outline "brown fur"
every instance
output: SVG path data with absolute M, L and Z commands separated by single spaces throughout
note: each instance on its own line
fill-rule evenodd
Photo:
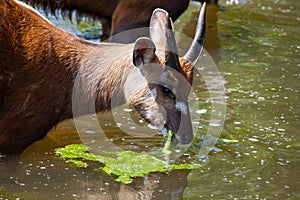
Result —
M 83 16 L 87 16 L 100 19 L 106 37 L 110 35 L 111 36 L 127 30 L 149 26 L 149 20 L 154 9 L 157 8 L 161 8 L 169 12 L 171 18 L 175 21 L 187 8 L 190 0 L 71 0 L 22 0 L 46 11 L 56 15 L 59 11 L 64 16 L 69 16 L 70 19 L 74 10 L 76 10 L 77 19 L 80 20 Z M 112 38 L 111 41 L 115 42 L 130 43 L 135 41 L 140 36 L 147 36 L 148 33 L 146 29 L 139 35 L 134 35 L 134 37 L 128 38 L 126 42 L 125 40 L 120 38 Z M 218 0 L 196 0 L 202 2 L 210 2 L 216 3 Z M 106 39 L 104 36 L 102 39 Z
M 129 30 L 134 28 L 147 27 L 149 26 L 149 20 L 154 9 L 156 8 L 160 8 L 164 9 L 169 12 L 172 19 L 175 20 L 185 11 L 189 3 L 189 0 L 154 0 L 156 1 L 150 0 L 90 0 L 70 1 L 62 0 L 64 1 L 50 0 L 22 0 L 28 2 L 46 11 L 50 10 L 51 14 L 56 14 L 59 9 L 63 16 L 68 16 L 71 20 L 72 13 L 75 9 L 77 12 L 77 19 L 81 18 L 85 15 L 91 16 L 93 18 L 97 18 L 101 20 L 103 27 L 105 35 L 114 35 L 124 31 Z M 136 37 L 127 42 L 135 42 Z M 116 42 L 125 42 L 123 41 L 113 41 Z
M 40 139 L 56 124 L 60 121 L 71 116 L 70 103 L 70 97 L 72 89 L 72 81 L 80 61 L 85 54 L 89 51 L 90 47 L 84 44 L 76 37 L 68 33 L 63 32 L 53 26 L 30 10 L 25 9 L 14 2 L 1 0 L 0 7 L 0 73 L 1 77 L 0 88 L 1 93 L 0 100 L 0 120 L 0 140 L 1 146 L 0 151 L 20 151 L 34 141 Z M 67 47 L 71 51 L 64 51 Z M 74 38 L 74 43 L 69 41 Z M 34 39 L 37 37 L 41 39 Z
M 145 27 L 149 27 L 149 20 L 154 9 L 157 8 L 161 8 L 167 11 L 172 19 L 175 20 L 187 9 L 190 0 L 155 0 L 157 1 L 150 0 L 146 0 L 142 1 L 138 0 L 120 0 L 118 4 L 113 13 L 112 18 L 112 26 L 111 35 L 114 35 L 124 31 L 136 28 Z
M 96 96 L 97 112 L 112 108 L 110 102 L 113 89 L 123 86 L 127 75 L 134 67 L 132 63 L 132 44 L 127 45 L 103 43 L 98 44 L 83 40 L 54 26 L 31 9 L 26 8 L 12 0 L 0 0 L 0 153 L 20 152 L 32 143 L 44 137 L 51 128 L 63 120 L 72 117 L 72 92 L 76 75 L 80 74 L 84 78 L 85 85 L 82 91 L 87 98 Z M 117 91 L 119 95 L 119 104 L 126 102 L 123 91 Z M 157 63 L 159 58 L 155 57 L 150 61 Z M 108 58 L 111 54 L 115 56 Z M 89 111 L 81 111 L 84 113 Z
M 181 74 L 187 79 L 191 86 L 193 83 L 193 69 L 192 71 L 193 67 L 192 64 L 188 61 L 181 57 L 180 56 L 179 60 L 181 68 Z

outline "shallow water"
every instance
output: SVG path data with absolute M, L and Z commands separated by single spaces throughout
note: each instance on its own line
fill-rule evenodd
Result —
M 32 145 L 18 158 L 12 158 L 0 163 L 0 199 L 140 199 L 300 199 L 300 137 L 298 133 L 300 126 L 299 118 L 300 110 L 299 102 L 300 78 L 300 14 L 300 2 L 289 0 L 252 0 L 242 1 L 238 4 L 227 4 L 231 1 L 220 1 L 219 6 L 208 6 L 208 32 L 206 44 L 206 48 L 216 63 L 226 82 L 227 117 L 221 137 L 239 140 L 238 144 L 225 145 L 219 144 L 215 150 L 211 152 L 200 170 L 188 171 L 176 171 L 169 174 L 152 174 L 144 178 L 139 178 L 129 185 L 121 184 L 114 181 L 114 177 L 109 177 L 103 173 L 95 172 L 91 169 L 76 169 L 57 159 L 53 153 L 54 148 L 72 143 L 80 142 L 73 123 L 71 120 L 61 124 L 44 139 Z M 202 109 L 198 134 L 206 134 L 211 110 L 208 100 L 209 96 L 205 85 L 199 83 L 196 88 L 201 100 L 200 107 Z M 191 4 L 189 10 L 176 23 L 176 30 L 192 36 L 195 20 L 199 4 Z M 145 149 L 161 144 L 158 137 L 151 140 L 142 139 L 138 142 L 129 142 L 128 148 L 137 149 L 144 145 Z M 103 123 L 107 128 L 109 135 L 118 145 L 124 143 L 123 134 L 114 129 L 108 119 Z M 197 154 L 199 147 L 194 144 L 189 152 L 191 160 L 199 160 Z M 202 66 L 201 59 L 197 65 Z

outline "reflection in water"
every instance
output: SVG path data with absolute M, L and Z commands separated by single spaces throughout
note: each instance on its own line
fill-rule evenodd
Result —
M 30 152 L 28 151 L 20 158 L 12 158 L 1 164 L 0 170 L 1 176 L 0 198 L 4 198 L 39 199 L 120 199 L 124 200 L 141 199 L 182 199 L 183 192 L 187 184 L 187 176 L 190 172 L 186 170 L 176 171 L 169 173 L 157 173 L 148 175 L 142 178 L 137 178 L 133 183 L 128 185 L 115 182 L 113 177 L 110 177 L 103 173 L 94 171 L 87 169 L 82 170 L 76 168 L 72 168 L 60 160 L 53 159 L 54 154 L 40 150 L 37 152 Z M 48 141 L 40 141 L 38 146 L 46 145 Z

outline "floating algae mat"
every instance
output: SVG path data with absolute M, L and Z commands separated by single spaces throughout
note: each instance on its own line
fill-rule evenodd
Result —
M 143 153 L 139 153 L 131 151 L 113 152 L 107 152 L 107 157 L 93 154 L 89 152 L 89 149 L 85 145 L 81 144 L 73 144 L 65 147 L 56 149 L 55 152 L 61 157 L 65 159 L 70 163 L 78 167 L 87 167 L 88 165 L 87 161 L 92 161 L 100 165 L 100 169 L 110 175 L 114 175 L 118 176 L 117 181 L 127 183 L 131 183 L 133 177 L 141 177 L 148 174 L 152 172 L 168 172 L 173 170 L 186 169 L 197 169 L 201 166 L 197 164 L 167 164 L 161 160 L 147 154 Z
M 110 152 L 106 152 L 107 156 L 97 155 L 90 152 L 88 148 L 83 144 L 73 144 L 65 147 L 56 149 L 55 151 L 61 158 L 66 159 L 67 162 L 77 167 L 88 167 L 87 161 L 91 161 L 98 164 L 100 169 L 110 175 L 114 175 L 119 177 L 115 180 L 117 181 L 127 183 L 131 183 L 133 177 L 142 177 L 152 172 L 169 172 L 173 170 L 188 169 L 199 169 L 201 165 L 197 164 L 168 164 L 165 162 L 145 153 L 139 153 L 131 151 Z M 173 149 L 172 142 L 174 136 L 169 130 L 167 137 L 167 139 L 161 153 L 162 153 L 167 157 L 171 154 Z M 217 144 L 234 144 L 238 143 L 238 140 L 219 139 Z

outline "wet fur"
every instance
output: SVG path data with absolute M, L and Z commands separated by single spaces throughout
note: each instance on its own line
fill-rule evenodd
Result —
M 63 120 L 72 117 L 72 92 L 76 76 L 80 73 L 86 83 L 82 89 L 83 93 L 87 98 L 95 96 L 96 100 L 97 112 L 110 109 L 112 91 L 116 88 L 128 89 L 121 87 L 125 85 L 127 74 L 136 67 L 132 64 L 132 54 L 133 44 L 126 44 L 94 43 L 83 40 L 72 34 L 64 31 L 56 27 L 32 9 L 24 6 L 12 0 L 0 0 L 0 153 L 19 153 L 32 143 L 44 137 L 51 128 Z M 124 90 L 118 92 L 118 103 L 122 104 L 128 101 L 139 110 L 139 103 L 125 97 Z M 139 94 L 134 94 L 136 99 L 140 98 L 152 88 L 146 88 Z M 155 57 L 150 61 L 157 63 L 159 58 Z M 107 55 L 115 55 L 108 60 Z M 88 112 L 83 110 L 81 114 Z
M 93 50 L 101 51 L 113 45 L 99 45 L 82 40 L 72 34 L 63 31 L 57 28 L 44 19 L 35 12 L 29 9 L 25 9 L 14 1 L 9 1 L 1 0 L 0 3 L 0 110 L 0 152 L 4 152 L 8 151 L 17 152 L 21 151 L 31 143 L 44 137 L 47 132 L 55 125 L 62 120 L 72 117 L 71 103 L 73 84 L 78 71 L 82 64 L 84 57 Z M 109 104 L 108 102 L 109 97 L 98 98 L 102 102 L 98 110 L 108 108 Z M 99 77 L 95 77 L 94 82 L 98 78 L 97 84 L 100 88 Z M 90 73 L 96 73 L 90 69 L 85 69 Z M 94 88 L 86 88 L 87 93 Z M 123 71 L 123 69 L 114 68 L 114 69 Z M 89 66 L 86 62 L 85 67 Z M 110 83 L 109 86 L 114 87 Z

